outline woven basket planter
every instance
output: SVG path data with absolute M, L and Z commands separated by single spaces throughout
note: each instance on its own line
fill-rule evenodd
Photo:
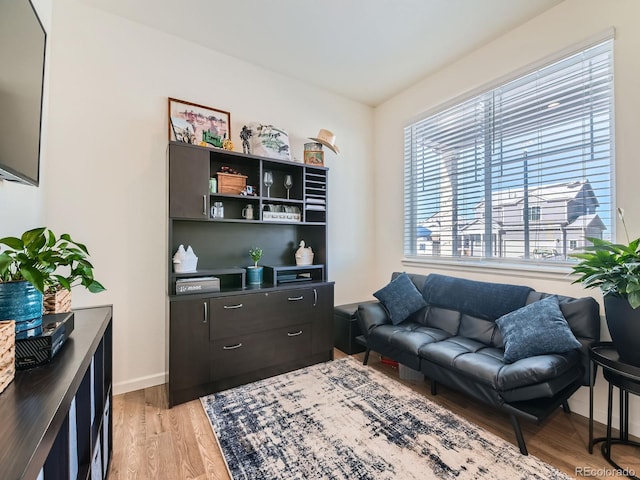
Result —
M 62 289 L 53 293 L 48 293 L 44 295 L 43 303 L 44 309 L 44 314 L 65 313 L 71 311 L 71 291 L 64 289 Z
M 11 320 L 9 321 L 0 321 L 0 393 L 2 393 L 14 378 L 15 374 L 15 321 Z

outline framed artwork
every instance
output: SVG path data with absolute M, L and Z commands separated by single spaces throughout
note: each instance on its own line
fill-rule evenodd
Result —
M 314 151 L 304 150 L 304 164 L 318 165 L 323 166 L 324 164 L 324 151 Z
M 168 111 L 169 123 L 168 128 L 169 140 L 211 147 L 222 148 L 225 140 L 229 140 L 231 136 L 230 125 L 230 113 L 228 112 L 205 106 L 172 98 L 168 98 Z

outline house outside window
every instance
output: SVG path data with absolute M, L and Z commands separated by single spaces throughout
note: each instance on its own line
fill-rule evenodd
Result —
M 613 152 L 613 40 L 607 40 L 482 93 L 443 109 L 405 127 L 405 211 L 404 252 L 406 258 L 442 257 L 464 260 L 470 257 L 532 262 L 568 262 L 571 251 L 587 245 L 586 237 L 612 239 L 614 210 L 612 190 Z

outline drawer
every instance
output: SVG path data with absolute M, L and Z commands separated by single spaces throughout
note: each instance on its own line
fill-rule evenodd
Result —
M 230 296 L 211 299 L 211 339 L 215 340 L 244 335 L 302 323 L 309 321 L 317 300 L 317 292 L 312 288 L 305 288 L 280 291 Z
M 212 342 L 212 362 L 213 380 L 230 377 L 281 364 L 311 355 L 311 338 L 312 329 L 310 323 L 305 323 L 255 334 L 233 337 Z

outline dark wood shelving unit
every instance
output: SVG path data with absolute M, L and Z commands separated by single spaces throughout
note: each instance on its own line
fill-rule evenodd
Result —
M 168 287 L 170 306 L 169 357 L 169 404 L 174 405 L 216 391 L 332 358 L 333 340 L 332 330 L 333 284 L 327 280 L 327 205 L 328 168 L 175 142 L 169 144 L 169 192 Z M 270 265 L 270 272 L 291 268 L 300 239 L 313 248 L 315 265 L 308 269 L 312 274 L 311 281 L 279 282 L 276 274 L 267 274 L 261 286 L 246 285 L 246 281 L 230 283 L 236 276 L 219 272 L 243 270 L 252 263 L 247 251 L 256 245 L 265 251 L 259 265 Z M 181 244 L 192 247 L 198 259 L 198 271 L 186 276 L 215 276 L 221 279 L 221 292 L 175 295 L 175 280 L 186 275 L 173 273 L 172 256 Z M 224 165 L 246 176 L 246 184 L 254 187 L 255 196 L 209 192 L 209 179 L 214 178 Z M 224 218 L 212 218 L 211 209 L 213 202 L 224 202 Z M 294 219 L 265 219 L 264 211 L 275 211 L 287 214 Z M 274 182 L 268 191 L 262 183 L 265 171 L 272 171 Z M 251 204 L 255 217 L 250 221 L 242 217 L 242 209 Z M 288 197 L 284 182 L 285 175 L 291 175 L 293 182 Z M 225 335 L 231 324 L 239 326 L 232 335 Z
M 0 477 L 8 479 L 34 479 L 43 473 L 45 480 L 69 479 L 106 479 L 110 465 L 112 444 L 112 307 L 107 306 L 75 310 L 75 326 L 72 334 L 50 363 L 27 370 L 17 371 L 14 380 L 0 396 L 0 417 L 2 421 L 2 434 L 0 438 Z

